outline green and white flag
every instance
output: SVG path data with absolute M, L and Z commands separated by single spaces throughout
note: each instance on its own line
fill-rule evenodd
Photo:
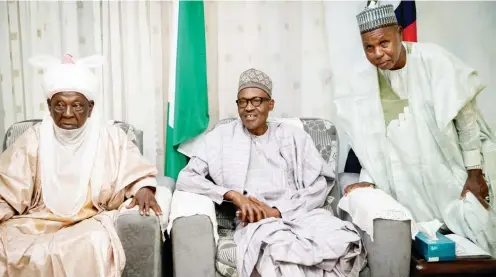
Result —
M 209 125 L 207 82 L 206 47 L 204 12 L 204 1 L 174 1 L 174 11 L 172 21 L 172 38 L 176 37 L 171 48 L 171 67 L 169 79 L 169 95 L 167 115 L 165 170 L 165 176 L 177 179 L 178 173 L 187 164 L 187 157 L 177 151 L 180 144 L 204 132 Z

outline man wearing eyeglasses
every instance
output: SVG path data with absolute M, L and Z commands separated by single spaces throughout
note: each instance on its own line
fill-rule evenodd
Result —
M 334 173 L 322 158 L 309 135 L 303 129 L 284 123 L 267 122 L 268 114 L 273 110 L 275 102 L 272 98 L 272 82 L 269 76 L 259 70 L 253 68 L 241 73 L 236 100 L 240 119 L 219 126 L 205 135 L 204 144 L 192 157 L 189 163 L 179 174 L 176 185 L 178 190 L 204 195 L 210 198 L 218 204 L 225 202 L 233 202 L 236 212 L 234 239 L 236 246 L 236 267 L 240 277 L 260 276 L 290 276 L 294 277 L 333 276 L 357 276 L 365 262 L 365 254 L 361 244 L 360 237 L 352 224 L 340 220 L 322 208 L 329 191 L 325 177 L 334 178 Z M 212 181 L 206 178 L 207 174 Z

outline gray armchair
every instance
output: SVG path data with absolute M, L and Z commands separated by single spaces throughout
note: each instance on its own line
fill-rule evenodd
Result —
M 146 217 L 142 216 L 136 211 L 132 210 L 120 214 L 116 222 L 116 229 L 123 246 L 126 257 L 126 264 L 123 276 L 129 277 L 133 276 L 162 277 L 163 267 L 164 245 L 162 241 L 162 234 L 158 217 Z M 38 119 L 19 122 L 14 124 L 7 130 L 3 144 L 3 152 L 29 128 L 41 122 L 42 121 Z M 138 147 L 141 153 L 143 152 L 143 132 L 126 123 L 117 121 L 113 123 L 118 125 Z M 165 186 L 165 179 L 157 179 L 158 185 Z
M 174 277 L 181 277 L 201 276 L 206 277 L 233 277 L 237 276 L 236 268 L 235 245 L 233 238 L 232 221 L 234 209 L 222 205 L 214 207 L 217 216 L 219 240 L 215 246 L 212 224 L 207 216 L 199 215 L 175 219 L 171 232 Z M 409 221 L 376 220 L 374 224 L 375 236 L 373 243 L 368 235 L 362 232 L 364 245 L 368 253 L 368 265 L 360 272 L 360 277 L 409 277 L 411 242 Z M 338 158 L 339 140 L 335 126 L 329 121 L 318 119 L 301 118 L 305 131 L 309 133 L 324 159 L 338 172 Z M 328 180 L 329 185 L 334 185 L 324 207 L 339 217 L 349 220 L 349 216 L 345 214 L 338 214 L 337 204 L 341 196 L 341 188 L 345 186 L 338 177 L 343 177 L 343 182 L 353 183 L 358 176 L 340 174 L 335 180 Z M 232 121 L 234 119 L 227 119 L 219 122 L 216 126 Z

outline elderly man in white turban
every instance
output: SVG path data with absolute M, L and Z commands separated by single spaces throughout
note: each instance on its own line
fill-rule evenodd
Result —
M 67 54 L 62 63 L 54 59 L 40 57 L 31 59 L 33 64 L 44 69 L 43 86 L 50 112 L 41 123 L 29 129 L 0 156 L 0 277 L 13 276 L 120 276 L 125 265 L 125 258 L 121 243 L 114 228 L 114 216 L 126 198 L 134 198 L 129 208 L 139 205 L 141 213 L 150 215 L 150 207 L 156 215 L 161 215 L 161 210 L 155 198 L 157 169 L 144 159 L 137 148 L 119 127 L 100 124 L 93 112 L 95 95 L 98 89 L 98 80 L 89 68 L 101 65 L 103 60 L 102 56 L 94 56 L 75 61 Z
M 287 123 L 266 122 L 275 104 L 272 98 L 272 80 L 263 72 L 253 68 L 241 73 L 236 101 L 240 119 L 215 128 L 205 136 L 205 140 L 188 164 L 180 173 L 177 180 L 177 190 L 208 196 L 218 204 L 228 201 L 234 204 L 231 208 L 237 210 L 236 229 L 234 233 L 234 240 L 236 244 L 236 268 L 240 277 L 260 276 L 287 277 L 306 277 L 357 276 L 365 263 L 365 253 L 358 233 L 350 222 L 341 221 L 330 212 L 322 208 L 330 190 L 325 177 L 334 178 L 334 172 L 327 165 L 318 151 L 309 135 L 302 129 Z M 206 179 L 207 174 L 212 180 Z
M 349 88 L 343 89 L 343 94 L 336 101 L 339 116 L 346 122 L 342 124 L 351 139 L 353 148 L 362 166 L 359 183 L 351 185 L 344 190 L 348 192 L 355 188 L 374 186 L 388 193 L 409 210 L 416 221 L 425 226 L 427 222 L 444 222 L 443 228 L 471 240 L 493 255 L 496 255 L 496 220 L 494 211 L 489 204 L 495 202 L 496 182 L 496 150 L 495 137 L 477 109 L 475 99 L 485 88 L 476 71 L 439 46 L 428 43 L 416 43 L 402 42 L 401 29 L 398 25 L 393 5 L 379 5 L 372 0 L 369 6 L 357 16 L 364 52 L 370 64 L 354 75 Z

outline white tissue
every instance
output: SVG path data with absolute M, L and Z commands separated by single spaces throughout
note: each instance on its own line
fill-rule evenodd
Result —
M 419 226 L 419 231 L 423 233 L 425 235 L 431 240 L 438 240 L 436 233 L 443 224 L 439 220 L 435 219 L 427 222 L 423 222 L 417 223 L 418 228 Z

